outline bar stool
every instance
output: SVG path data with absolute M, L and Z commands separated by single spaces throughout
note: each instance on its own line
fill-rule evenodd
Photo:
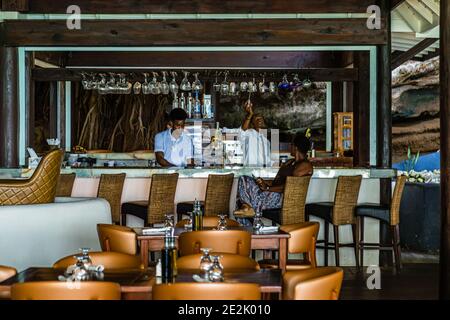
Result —
M 215 174 L 210 174 L 208 178 L 205 201 L 200 203 L 205 216 L 216 216 L 219 214 L 229 214 L 230 199 L 234 178 L 234 174 L 219 175 Z M 181 221 L 183 215 L 193 211 L 193 200 L 188 202 L 181 202 L 177 204 L 177 221 Z
M 403 192 L 407 178 L 406 176 L 399 176 L 397 179 L 392 198 L 391 205 L 369 204 L 365 203 L 357 206 L 356 210 L 358 235 L 359 233 L 358 244 L 359 254 L 361 258 L 360 264 L 364 267 L 364 249 L 374 250 L 392 250 L 393 252 L 395 262 L 395 266 L 397 273 L 400 272 L 401 267 L 401 260 L 400 237 L 399 229 L 400 217 L 400 205 Z M 381 245 L 381 243 L 364 243 L 364 221 L 366 217 L 376 219 L 383 223 L 388 224 L 390 227 L 393 243 L 389 245 Z
M 144 225 L 147 226 L 163 222 L 166 214 L 172 214 L 174 211 L 174 202 L 177 185 L 179 175 L 177 172 L 172 174 L 156 174 L 152 175 L 149 199 L 148 201 L 136 201 L 124 203 L 122 206 L 122 225 L 126 226 L 126 215 L 129 214 L 140 218 L 144 220 Z
M 357 233 L 355 213 L 355 207 L 356 207 L 362 179 L 361 175 L 356 176 L 339 176 L 337 184 L 334 202 L 323 202 L 306 204 L 306 214 L 310 219 L 310 216 L 315 216 L 324 220 L 325 232 L 324 239 L 317 242 L 324 243 L 323 247 L 316 246 L 324 249 L 325 255 L 325 265 L 328 266 L 328 249 L 335 250 L 336 267 L 340 265 L 339 252 L 339 247 L 354 247 L 356 261 L 356 265 L 359 271 L 359 262 L 357 246 L 357 241 L 358 237 Z M 339 243 L 339 227 L 345 225 L 352 225 L 353 243 L 343 245 Z M 329 241 L 329 224 L 332 224 L 334 228 L 334 247 L 330 246 Z
M 112 222 L 116 224 L 120 224 L 120 217 L 121 201 L 124 183 L 126 176 L 125 172 L 120 174 L 102 174 L 100 178 L 99 186 L 97 196 L 98 198 L 102 198 L 108 201 L 111 207 Z
M 263 217 L 272 220 L 273 224 L 277 223 L 281 225 L 285 225 L 296 224 L 305 222 L 305 207 L 306 199 L 311 178 L 311 176 L 306 176 L 302 177 L 287 177 L 283 197 L 282 209 L 275 209 L 263 210 Z
M 56 197 L 71 197 L 74 183 L 76 176 L 75 172 L 70 174 L 60 174 L 57 184 L 56 191 Z

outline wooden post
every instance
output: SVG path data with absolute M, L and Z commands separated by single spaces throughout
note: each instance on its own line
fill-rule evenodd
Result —
M 377 55 L 378 59 L 377 66 L 377 85 L 378 89 L 377 106 L 378 104 L 377 113 L 377 167 L 384 168 L 388 168 L 392 167 L 392 114 L 391 110 L 392 98 L 391 43 L 391 10 L 389 1 L 385 0 L 381 0 L 379 3 L 382 14 L 386 20 L 388 33 L 388 44 L 377 46 Z M 390 205 L 391 199 L 391 179 L 380 179 L 380 203 L 386 205 Z M 380 228 L 380 239 L 381 243 L 389 243 L 391 240 L 389 227 L 381 223 Z M 391 265 L 393 261 L 391 252 L 387 251 L 380 251 L 380 266 Z
M 60 147 L 65 150 L 66 144 L 66 126 L 67 128 L 66 119 L 66 99 L 65 90 L 66 86 L 64 81 L 59 81 L 57 85 L 59 89 L 58 92 L 58 131 L 57 135 L 61 142 Z
M 449 170 L 450 164 L 450 139 L 449 135 L 450 121 L 450 61 L 450 4 L 448 0 L 441 0 L 440 5 L 441 5 L 440 16 L 441 20 L 440 25 L 440 46 L 441 50 L 440 71 L 440 92 L 441 97 L 440 114 L 441 123 L 440 121 L 441 132 L 440 136 L 441 146 L 441 235 L 440 260 L 440 299 L 450 299 L 450 228 L 450 191 L 449 187 L 450 183 L 450 174 Z
M 25 103 L 26 131 L 26 137 L 25 146 L 34 148 L 35 140 L 35 82 L 32 78 L 32 73 L 34 66 L 34 52 L 26 52 L 25 59 L 25 96 L 26 94 Z
M 19 144 L 18 119 L 19 115 L 18 102 L 18 50 L 14 47 L 0 47 L 0 73 L 1 73 L 0 96 L 0 167 L 7 168 L 19 167 Z
M 47 138 L 56 138 L 58 134 L 57 127 L 57 121 L 58 123 L 57 114 L 57 107 L 58 109 L 57 100 L 57 88 L 58 82 L 54 81 L 50 83 L 50 98 L 49 107 L 50 105 L 49 114 L 49 137 Z
M 359 78 L 358 82 L 354 82 L 354 98 L 353 102 L 354 122 L 354 167 L 368 167 L 370 163 L 370 56 L 368 52 L 363 51 L 361 52 L 355 52 L 354 66 L 358 68 Z

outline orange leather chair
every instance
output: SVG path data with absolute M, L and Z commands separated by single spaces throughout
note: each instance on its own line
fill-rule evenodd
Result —
M 30 179 L 23 180 L 19 179 L 5 180 L 0 180 L 0 206 L 13 205 L 22 205 L 39 204 L 54 203 L 56 192 L 56 188 L 60 172 L 63 154 L 63 150 L 56 150 L 49 153 L 44 157 L 41 160 L 38 166 Z
M 340 294 L 343 278 L 343 271 L 341 268 L 333 267 L 323 267 L 299 271 L 287 271 L 283 277 L 283 299 L 288 300 L 338 300 Z
M 162 284 L 153 286 L 153 300 L 261 300 L 261 295 L 260 288 L 258 284 L 238 283 L 177 283 L 175 284 Z
M 230 272 L 242 270 L 254 270 L 256 271 L 260 269 L 259 264 L 254 260 L 250 258 L 239 255 L 222 253 L 221 256 L 220 262 L 224 268 L 225 272 Z M 200 266 L 200 261 L 203 254 L 196 254 L 192 255 L 183 256 L 177 259 L 177 266 L 178 270 L 194 271 L 198 271 Z
M 288 241 L 288 254 L 304 254 L 304 260 L 299 260 L 289 259 L 287 262 L 287 270 L 300 270 L 317 267 L 316 254 L 316 243 L 319 231 L 320 225 L 318 222 L 307 222 L 303 223 L 281 226 L 280 229 L 290 234 L 290 237 Z M 274 260 L 262 260 L 258 262 L 262 268 L 278 268 L 278 261 Z
M 109 252 L 115 252 L 133 255 L 137 255 L 137 244 L 136 233 L 130 228 L 121 226 L 113 225 L 101 224 L 97 224 L 97 230 L 102 251 Z
M 0 266 L 0 282 L 4 281 L 17 274 L 17 272 L 15 268 L 4 266 Z M 2 292 L 0 289 L 0 300 L 5 299 L 10 299 L 10 293 L 9 291 L 5 292 Z
M 213 228 L 218 226 L 219 221 L 219 217 L 211 216 L 204 216 L 203 219 L 203 227 L 208 228 Z M 237 227 L 241 226 L 240 223 L 234 220 L 226 218 L 227 223 L 227 227 Z M 184 228 L 183 227 L 190 221 L 187 219 L 186 219 L 179 221 L 176 225 L 176 227 Z
M 248 231 L 236 230 L 219 231 L 210 230 L 206 231 L 185 232 L 180 235 L 178 243 L 180 256 L 182 256 L 200 253 L 200 248 L 211 248 L 213 253 L 227 253 L 236 254 L 248 257 L 250 255 L 251 245 L 251 235 Z
M 89 254 L 94 265 L 103 265 L 105 268 L 105 270 L 134 269 L 144 269 L 139 256 L 137 256 L 114 252 L 90 252 Z M 54 263 L 53 268 L 58 269 L 65 269 L 69 266 L 75 264 L 78 260 L 72 255 L 61 259 Z
M 36 282 L 15 283 L 11 288 L 11 296 L 12 300 L 121 300 L 121 289 L 119 284 L 110 282 L 70 282 L 72 283 L 56 281 L 40 281 Z

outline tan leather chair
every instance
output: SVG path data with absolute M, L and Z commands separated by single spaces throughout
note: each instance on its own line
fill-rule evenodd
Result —
M 210 228 L 217 227 L 219 222 L 219 218 L 214 216 L 204 216 L 203 219 L 203 227 L 208 228 Z M 240 223 L 234 220 L 226 218 L 227 224 L 227 226 L 232 228 L 233 227 L 237 227 L 241 226 Z M 179 221 L 176 225 L 176 227 L 183 228 L 190 221 L 187 219 L 186 219 Z
M 15 283 L 11 288 L 11 296 L 12 300 L 121 300 L 121 289 L 119 284 L 110 282 L 72 282 L 72 283 L 56 281 L 39 281 L 35 282 Z
M 17 270 L 15 268 L 4 266 L 0 266 L 0 282 L 4 281 L 17 274 Z M 6 299 L 10 299 L 10 291 L 3 291 L 3 293 L 0 289 L 0 300 Z
M 320 225 L 318 222 L 306 222 L 304 223 L 281 226 L 280 229 L 290 234 L 290 237 L 288 241 L 288 254 L 304 254 L 304 260 L 294 260 L 289 259 L 287 263 L 287 270 L 300 270 L 317 267 L 316 254 L 316 243 L 319 231 Z M 278 268 L 278 261 L 272 260 L 263 260 L 258 262 L 262 268 Z
M 153 300 L 261 300 L 260 286 L 256 284 L 240 283 L 177 283 L 175 284 L 167 284 L 155 285 L 152 292 Z
M 323 268 L 318 268 L 299 271 L 287 271 L 283 277 L 283 299 L 288 300 L 338 300 L 343 280 L 343 271 L 341 268 L 333 267 L 321 267 Z
M 143 265 L 141 262 L 140 256 L 130 255 L 121 253 L 113 252 L 90 252 L 89 254 L 94 265 L 103 265 L 105 268 L 105 270 L 134 269 L 143 269 Z M 65 269 L 69 266 L 75 264 L 77 261 L 73 254 L 63 258 L 54 263 L 53 268 L 58 269 Z
M 43 157 L 30 179 L 22 180 L 18 179 L 6 180 L 0 180 L 0 205 L 20 205 L 53 203 L 55 199 L 56 189 L 58 179 L 60 172 L 63 154 L 63 151 L 59 150 L 55 150 Z
M 69 174 L 60 174 L 57 184 L 56 191 L 56 197 L 71 197 L 73 189 L 74 182 L 76 178 L 76 173 L 73 173 Z
M 122 226 L 102 224 L 97 224 L 97 230 L 102 251 L 109 252 L 115 252 L 133 255 L 137 255 L 137 244 L 136 233 L 130 228 Z
M 248 231 L 235 230 L 219 231 L 209 230 L 207 231 L 203 231 L 185 232 L 180 234 L 178 242 L 180 256 L 182 256 L 200 253 L 200 248 L 211 248 L 213 252 L 220 253 L 227 253 L 236 254 L 248 257 L 250 255 L 251 245 L 251 235 Z
M 259 264 L 254 260 L 250 258 L 239 255 L 233 254 L 221 253 L 220 255 L 221 257 L 220 262 L 224 268 L 224 272 L 230 272 L 242 270 L 260 270 Z M 202 254 L 196 254 L 192 255 L 183 256 L 177 259 L 177 266 L 178 270 L 187 270 L 185 271 L 194 270 L 199 270 Z

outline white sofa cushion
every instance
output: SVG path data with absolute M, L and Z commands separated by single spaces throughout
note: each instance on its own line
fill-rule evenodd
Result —
M 11 266 L 21 271 L 29 267 L 48 267 L 62 257 L 78 252 L 78 248 L 85 247 L 100 251 L 100 246 L 96 228 L 97 224 L 102 223 L 111 224 L 111 211 L 109 203 L 105 199 L 91 198 L 56 198 L 55 203 L 38 205 L 10 206 L 0 206 L 0 265 Z

